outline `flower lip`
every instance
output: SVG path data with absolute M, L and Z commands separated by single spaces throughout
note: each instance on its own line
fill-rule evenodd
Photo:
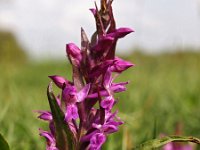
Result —
M 104 100 L 100 101 L 102 102 L 100 103 L 102 108 L 109 110 L 111 110 L 113 106 L 115 101 L 113 97 L 111 96 L 107 96 Z
M 70 120 L 72 119 L 76 120 L 79 116 L 78 113 L 78 109 L 76 105 L 72 104 L 73 105 L 68 105 L 66 108 L 65 119 L 64 120 L 68 122 L 68 121 L 72 121 Z
M 102 133 L 97 133 L 93 135 L 90 141 L 90 143 L 88 147 L 88 150 L 100 150 L 101 147 L 106 140 L 106 136 Z
M 75 87 L 76 86 L 66 86 L 62 91 L 62 98 L 65 102 L 67 104 L 75 104 L 77 101 L 77 91 Z

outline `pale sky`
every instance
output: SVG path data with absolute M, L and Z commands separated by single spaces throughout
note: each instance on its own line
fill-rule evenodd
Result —
M 88 9 L 94 7 L 94 0 L 0 0 L 0 29 L 4 29 L 13 31 L 21 44 L 26 48 L 29 54 L 35 58 L 38 57 L 56 57 L 65 56 L 65 43 L 73 42 L 80 46 L 80 28 L 83 27 L 90 37 L 95 29 L 94 18 Z M 189 47 L 200 48 L 200 5 L 199 0 L 114 0 L 113 6 L 114 8 L 114 13 L 118 27 L 129 27 L 135 30 L 135 32 L 119 41 L 118 48 L 118 52 L 126 52 L 130 49 L 137 46 L 145 48 L 148 53 L 158 52 L 162 49 L 177 47 Z

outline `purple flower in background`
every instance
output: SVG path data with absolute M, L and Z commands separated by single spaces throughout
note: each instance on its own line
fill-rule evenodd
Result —
M 45 137 L 47 143 L 46 150 L 66 150 L 70 149 L 79 150 L 100 150 L 102 146 L 106 141 L 108 135 L 118 131 L 119 126 L 123 124 L 121 120 L 117 115 L 117 111 L 113 113 L 113 107 L 116 103 L 115 94 L 126 90 L 126 86 L 129 82 L 123 82 L 115 83 L 115 80 L 121 73 L 134 65 L 130 62 L 124 60 L 115 56 L 116 47 L 117 41 L 133 31 L 131 28 L 116 28 L 116 25 L 112 9 L 112 0 L 101 0 L 101 6 L 100 10 L 95 3 L 95 8 L 90 9 L 94 16 L 96 23 L 96 30 L 89 41 L 85 31 L 81 28 L 81 49 L 73 43 L 66 44 L 66 51 L 68 59 L 72 66 L 72 82 L 63 77 L 57 75 L 49 76 L 54 83 L 61 91 L 61 95 L 56 97 L 54 95 L 51 89 L 51 85 L 48 86 L 48 91 L 47 93 L 51 111 L 38 111 L 40 119 L 47 121 L 49 124 L 50 131 L 48 132 L 40 129 L 40 135 Z
M 194 147 L 188 143 L 175 142 L 171 142 L 163 146 L 162 150 L 194 150 Z M 177 135 L 177 136 L 182 134 L 183 128 L 183 124 L 181 122 L 177 122 L 176 126 L 175 127 L 175 133 L 173 134 Z M 166 136 L 162 134 L 161 137 L 162 137 Z
M 173 142 L 166 144 L 163 148 L 163 150 L 193 150 L 193 147 L 191 145 L 187 144 L 178 143 L 174 142 Z

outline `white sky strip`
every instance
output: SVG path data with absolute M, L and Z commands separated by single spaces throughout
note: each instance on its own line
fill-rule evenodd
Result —
M 80 28 L 83 27 L 90 37 L 95 29 L 94 18 L 88 9 L 93 7 L 94 5 L 93 1 L 89 0 L 84 0 L 84 2 L 80 0 L 21 0 L 0 0 L 0 28 L 13 31 L 19 40 L 24 46 L 33 57 L 56 57 L 65 56 L 65 43 L 73 42 L 80 46 Z M 136 32 L 119 41 L 118 48 L 124 52 L 136 46 L 147 48 L 149 53 L 156 52 L 163 48 L 182 47 L 193 47 L 197 48 L 200 47 L 200 0 L 122 0 L 115 0 L 113 5 L 116 21 L 118 27 L 128 27 L 133 28 Z

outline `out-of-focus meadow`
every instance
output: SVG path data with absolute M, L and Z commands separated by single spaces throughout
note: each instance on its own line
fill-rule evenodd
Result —
M 162 134 L 171 135 L 175 133 L 175 128 L 177 124 L 181 124 L 182 128 L 182 135 L 193 136 L 200 137 L 200 53 L 196 52 L 190 52 L 189 50 L 184 52 L 164 53 L 153 55 L 147 55 L 143 54 L 138 51 L 133 53 L 124 59 L 132 61 L 136 66 L 130 69 L 119 77 L 117 81 L 130 81 L 127 92 L 116 95 L 119 99 L 116 109 L 119 109 L 120 115 L 125 124 L 120 128 L 120 132 L 109 136 L 108 141 L 103 148 L 109 150 L 119 149 L 126 150 L 146 140 L 158 137 Z M 38 132 L 38 128 L 42 128 L 47 129 L 47 124 L 37 119 L 37 114 L 34 113 L 35 110 L 49 109 L 46 93 L 46 87 L 49 82 L 48 75 L 53 75 L 55 74 L 65 76 L 71 80 L 71 69 L 67 61 L 45 61 L 35 62 L 28 60 L 27 56 L 16 42 L 14 37 L 9 33 L 1 33 L 0 36 L 0 131 L 6 138 L 12 150 L 26 150 L 45 149 L 45 142 L 43 138 L 39 137 Z

